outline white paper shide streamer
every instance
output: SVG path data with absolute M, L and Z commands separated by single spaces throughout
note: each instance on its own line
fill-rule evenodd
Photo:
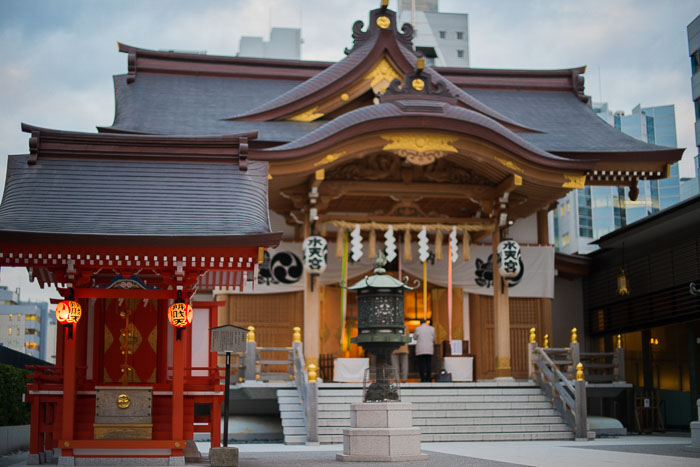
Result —
M 418 241 L 418 245 L 419 261 L 423 262 L 427 261 L 429 257 L 429 244 L 426 227 L 424 225 L 423 227 L 417 236 L 419 240 Z
M 397 255 L 396 240 L 394 236 L 393 226 L 390 225 L 384 235 L 385 242 L 385 254 L 387 263 L 391 262 L 395 259 Z
M 363 248 L 362 242 L 362 238 L 359 224 L 356 224 L 354 228 L 350 233 L 351 241 L 350 240 L 351 248 L 351 261 L 356 262 L 362 258 L 363 254 L 362 248 Z
M 450 233 L 449 238 L 450 245 L 451 249 L 451 262 L 456 263 L 459 255 L 458 251 L 458 247 L 457 232 L 456 227 L 453 227 Z

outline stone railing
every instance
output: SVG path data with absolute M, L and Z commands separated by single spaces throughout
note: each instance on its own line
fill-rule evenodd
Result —
M 575 327 L 572 331 L 572 342 L 569 351 L 573 358 L 567 362 L 572 366 L 575 361 L 575 375 L 565 374 L 561 371 L 557 362 L 551 358 L 547 348 L 538 347 L 534 327 L 530 331 L 530 337 L 528 346 L 529 366 L 529 377 L 536 382 L 551 399 L 565 422 L 573 429 L 576 439 L 581 440 L 588 439 L 587 402 L 587 383 L 585 379 L 584 366 L 576 356 L 580 355 Z M 558 355 L 561 349 L 554 349 Z M 547 345 L 547 336 L 545 336 L 545 345 Z
M 318 443 L 318 385 L 317 366 L 312 363 L 306 365 L 303 353 L 303 345 L 301 339 L 301 328 L 294 327 L 293 344 L 294 379 L 298 391 L 306 428 L 307 436 L 307 443 L 313 444 Z
M 255 329 L 253 326 L 248 326 L 248 331 L 246 339 L 246 352 L 237 354 L 238 362 L 238 382 L 251 381 L 290 381 L 294 379 L 293 347 L 259 347 L 256 342 Z M 283 352 L 287 354 L 287 359 L 264 359 L 260 356 L 274 352 L 279 353 Z M 269 366 L 285 366 L 287 370 L 281 372 L 270 371 Z

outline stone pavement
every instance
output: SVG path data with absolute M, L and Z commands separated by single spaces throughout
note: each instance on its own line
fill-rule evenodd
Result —
M 631 435 L 623 437 L 598 439 L 593 441 L 537 441 L 422 443 L 422 451 L 430 456 L 425 462 L 401 462 L 385 464 L 394 467 L 471 466 L 499 467 L 516 466 L 549 466 L 586 467 L 598 465 L 648 467 L 700 466 L 700 453 L 683 450 L 691 443 L 688 436 L 644 436 Z M 335 461 L 335 454 L 343 449 L 341 445 L 289 446 L 281 444 L 236 444 L 240 451 L 240 467 L 254 467 L 282 465 L 286 467 L 342 466 L 359 467 L 383 465 L 375 463 L 343 463 Z M 24 466 L 27 452 L 0 457 L 0 467 L 15 467 Z M 209 446 L 207 442 L 197 442 L 198 446 L 203 455 L 208 454 Z M 187 464 L 193 467 L 209 464 Z

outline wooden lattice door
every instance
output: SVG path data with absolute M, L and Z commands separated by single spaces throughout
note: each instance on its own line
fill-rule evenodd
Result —
M 535 298 L 511 298 L 509 303 L 510 315 L 510 340 L 512 376 L 517 379 L 524 379 L 528 377 L 528 371 L 527 346 L 530 328 L 543 329 L 548 320 L 545 299 Z M 471 348 L 477 359 L 477 379 L 490 379 L 496 377 L 495 366 L 495 329 L 494 324 L 493 297 L 473 294 L 470 297 L 470 332 Z

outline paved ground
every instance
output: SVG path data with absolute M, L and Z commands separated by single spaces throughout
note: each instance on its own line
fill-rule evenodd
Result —
M 438 443 L 423 443 L 422 450 L 430 457 L 425 462 L 407 462 L 386 464 L 393 467 L 464 466 L 503 467 L 514 466 L 582 466 L 622 466 L 649 467 L 700 466 L 700 452 L 685 451 L 684 447 L 690 445 L 690 438 L 678 436 L 631 436 L 578 442 L 569 441 L 472 442 Z M 335 460 L 335 454 L 342 451 L 342 446 L 334 445 L 310 446 L 288 446 L 281 444 L 239 444 L 240 467 L 255 467 L 283 465 L 287 467 L 341 466 L 346 465 L 359 467 L 377 465 L 372 463 L 340 463 Z M 0 467 L 24 467 L 27 453 L 23 452 L 0 457 Z M 201 441 L 198 446 L 202 454 L 208 454 L 209 444 Z M 209 464 L 187 464 L 193 467 Z

